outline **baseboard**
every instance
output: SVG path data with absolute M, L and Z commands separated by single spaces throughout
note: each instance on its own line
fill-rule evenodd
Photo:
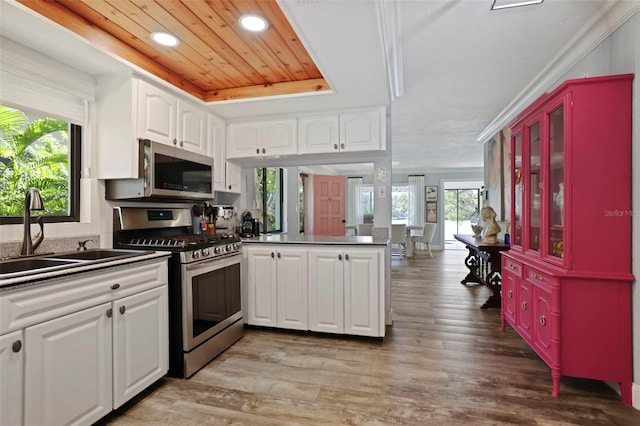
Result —
M 640 410 L 640 383 L 634 383 L 636 382 L 632 383 L 632 405 L 635 409 Z

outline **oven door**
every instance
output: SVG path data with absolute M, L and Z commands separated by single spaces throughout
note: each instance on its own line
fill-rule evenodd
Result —
M 242 313 L 241 266 L 242 253 L 238 253 L 222 258 L 218 258 L 182 265 L 182 291 L 183 347 L 184 351 L 189 351 L 219 333 L 230 325 L 243 318 Z

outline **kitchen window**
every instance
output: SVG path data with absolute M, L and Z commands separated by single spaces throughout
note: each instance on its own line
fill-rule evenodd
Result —
M 284 175 L 282 168 L 255 168 L 256 203 L 260 209 L 262 217 L 262 224 L 263 232 L 281 232 L 283 229 L 282 223 L 283 223 Z
M 0 105 L 0 198 L 3 202 L 0 206 L 0 224 L 18 224 L 23 222 L 24 197 L 29 187 L 37 187 L 42 197 L 45 210 L 33 214 L 45 216 L 45 222 L 79 222 L 79 202 L 81 126 L 62 120 L 26 110 L 22 110 Z

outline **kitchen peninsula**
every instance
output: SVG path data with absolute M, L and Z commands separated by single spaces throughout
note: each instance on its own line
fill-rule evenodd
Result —
M 369 236 L 334 236 L 274 234 L 244 240 L 243 262 L 245 281 L 245 322 L 251 325 L 329 333 L 381 337 L 385 336 L 385 251 L 388 245 L 388 238 L 379 239 Z

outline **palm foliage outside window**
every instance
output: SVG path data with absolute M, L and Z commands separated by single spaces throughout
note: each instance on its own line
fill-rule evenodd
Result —
M 0 105 L 0 201 L 0 223 L 22 223 L 24 197 L 29 187 L 35 187 L 39 190 L 44 202 L 45 210 L 41 212 L 33 212 L 47 217 L 47 221 L 78 221 L 79 179 L 79 153 L 81 133 L 80 127 L 65 121 L 36 114 Z

